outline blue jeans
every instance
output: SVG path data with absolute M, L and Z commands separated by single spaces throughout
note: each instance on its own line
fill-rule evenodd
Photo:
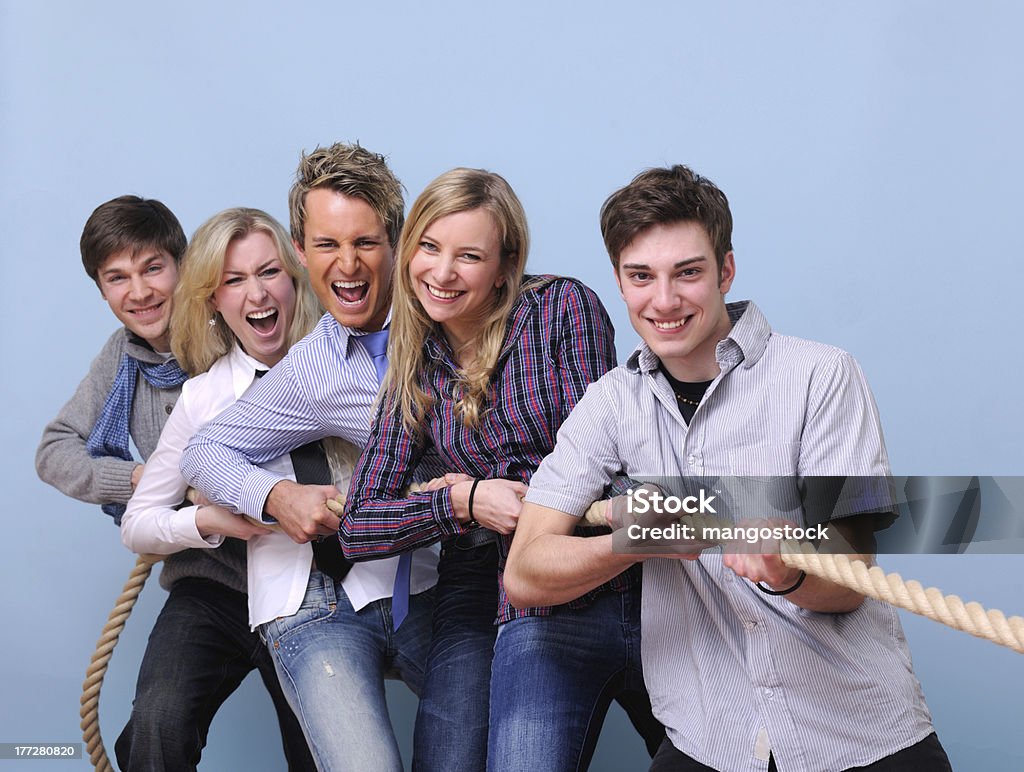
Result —
M 121 770 L 167 770 L 179 772 L 196 769 L 216 710 L 254 668 L 258 669 L 276 709 L 289 770 L 313 770 L 314 765 L 300 727 L 279 686 L 274 665 L 257 636 L 249 630 L 246 595 L 212 580 L 185 577 L 174 584 L 150 635 L 140 670 L 130 719 L 115 744 L 116 759 Z
M 427 673 L 415 725 L 413 769 L 417 772 L 482 772 L 486 766 L 490 672 L 496 631 L 495 623 L 498 601 L 497 572 L 497 546 L 493 543 L 465 549 L 457 537 L 442 545 L 431 648 L 427 663 Z
M 402 770 L 402 762 L 385 700 L 384 678 L 397 678 L 405 682 L 417 696 L 421 690 L 425 662 L 430 641 L 434 590 L 410 596 L 409 614 L 396 632 L 393 628 L 390 598 L 375 601 L 355 612 L 341 584 L 313 568 L 300 609 L 292 616 L 279 618 L 260 626 L 260 632 L 273 658 L 285 696 L 299 718 L 319 770 Z
M 586 608 L 574 610 L 564 606 L 555 608 L 550 616 L 516 619 L 502 625 L 495 647 L 492 669 L 490 723 L 487 769 L 499 772 L 514 770 L 533 772 L 585 770 L 590 763 L 611 699 L 619 701 L 653 757 L 664 737 L 664 729 L 653 716 L 643 678 L 640 654 L 640 593 L 638 588 L 628 592 L 605 592 Z

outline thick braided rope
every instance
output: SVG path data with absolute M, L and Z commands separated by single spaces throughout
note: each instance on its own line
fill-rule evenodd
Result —
M 811 544 L 786 541 L 780 546 L 784 563 L 862 594 L 891 604 L 975 636 L 987 639 L 1024 654 L 1024 618 L 1017 616 L 1006 617 L 999 609 L 987 610 L 976 602 L 965 603 L 956 595 L 945 596 L 935 587 L 925 589 L 916 581 L 904 581 L 898 573 L 887 574 L 877 566 L 868 567 L 862 560 L 852 560 L 848 555 L 818 553 Z M 112 652 L 154 564 L 162 558 L 153 554 L 139 557 L 105 625 L 88 669 L 81 699 L 81 727 L 91 763 L 100 772 L 113 772 L 103 745 L 98 722 L 99 694 Z M 584 521 L 597 525 L 607 525 L 606 511 L 607 501 L 594 502 L 587 512 Z M 724 527 L 732 524 L 724 521 L 700 515 L 688 518 L 695 527 Z M 337 514 L 343 510 L 344 496 L 335 501 L 328 501 L 328 508 Z
M 103 745 L 99 724 L 99 696 L 110 658 L 128 618 L 151 572 L 152 566 L 163 557 L 152 555 L 143 555 L 138 558 L 120 595 L 103 629 L 91 659 L 83 686 L 80 711 L 82 736 L 91 762 L 95 769 L 104 772 L 114 772 Z
M 887 574 L 878 566 L 868 567 L 864 561 L 836 553 L 820 553 L 809 543 L 789 540 L 780 543 L 781 556 L 784 563 L 862 594 L 923 616 L 953 628 L 1007 647 L 1019 653 L 1024 653 L 1024 617 L 1016 616 L 1007 617 L 998 609 L 987 610 L 977 602 L 964 603 L 957 595 L 945 595 L 935 587 L 925 588 L 917 581 L 904 581 L 897 572 Z M 703 515 L 685 516 L 685 522 L 702 534 L 706 528 L 734 527 L 735 523 Z M 595 502 L 584 516 L 589 524 L 607 525 L 606 502 Z
M 90 760 L 95 769 L 101 772 L 114 772 L 105 750 L 99 724 L 99 696 L 112 653 L 154 565 L 164 558 L 159 555 L 140 555 L 116 601 L 98 640 L 87 671 L 80 700 L 80 726 Z M 338 500 L 328 502 L 330 509 L 339 515 L 343 508 L 345 498 L 341 495 Z M 280 530 L 277 525 L 264 523 L 254 519 L 260 526 L 274 530 Z M 190 488 L 189 495 L 190 500 L 195 497 Z M 419 490 L 421 486 L 415 485 L 410 490 Z
M 924 588 L 915 580 L 905 581 L 895 572 L 887 574 L 878 566 L 868 567 L 864 561 L 851 559 L 847 554 L 819 554 L 811 544 L 788 541 L 781 544 L 783 563 L 828 580 L 873 598 L 884 601 L 972 635 L 992 641 L 1020 653 L 1024 653 L 1024 617 L 1018 616 L 1007 617 L 998 609 L 987 610 L 977 602 L 965 602 L 957 595 L 945 595 L 935 587 Z

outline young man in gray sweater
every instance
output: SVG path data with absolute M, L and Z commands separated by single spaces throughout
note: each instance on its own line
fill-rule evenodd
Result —
M 80 243 L 84 268 L 123 327 L 112 334 L 69 401 L 46 427 L 35 460 L 40 478 L 73 498 L 100 505 L 117 525 L 144 467 L 131 456 L 129 437 L 145 460 L 153 451 L 186 377 L 170 352 L 169 327 L 179 263 L 186 249 L 186 237 L 175 215 L 159 201 L 124 195 L 100 205 L 87 220 Z M 115 745 L 118 764 L 122 770 L 186 770 L 196 768 L 214 713 L 253 668 L 258 668 L 276 707 L 290 769 L 314 769 L 301 729 L 280 690 L 272 661 L 256 635 L 249 631 L 246 595 L 245 547 L 241 541 L 227 540 L 219 550 L 187 550 L 167 557 L 159 579 L 170 594 L 152 631 L 140 670 L 131 718 Z

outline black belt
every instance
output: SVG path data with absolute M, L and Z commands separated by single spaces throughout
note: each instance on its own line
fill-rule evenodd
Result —
M 467 531 L 453 538 L 449 543 L 450 546 L 462 550 L 469 550 L 494 543 L 499 540 L 500 536 L 497 532 L 482 527 L 478 527 Z

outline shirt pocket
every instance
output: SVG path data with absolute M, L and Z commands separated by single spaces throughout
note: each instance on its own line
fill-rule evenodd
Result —
M 766 480 L 775 477 L 796 475 L 799 456 L 800 442 L 740 447 L 728 451 L 730 475 L 756 479 L 761 478 Z
M 800 446 L 799 442 L 740 447 L 728 451 L 730 478 L 724 481 L 723 490 L 736 519 L 753 516 L 774 519 L 782 519 L 797 522 L 801 520 L 802 508 L 798 482 L 796 478 Z

